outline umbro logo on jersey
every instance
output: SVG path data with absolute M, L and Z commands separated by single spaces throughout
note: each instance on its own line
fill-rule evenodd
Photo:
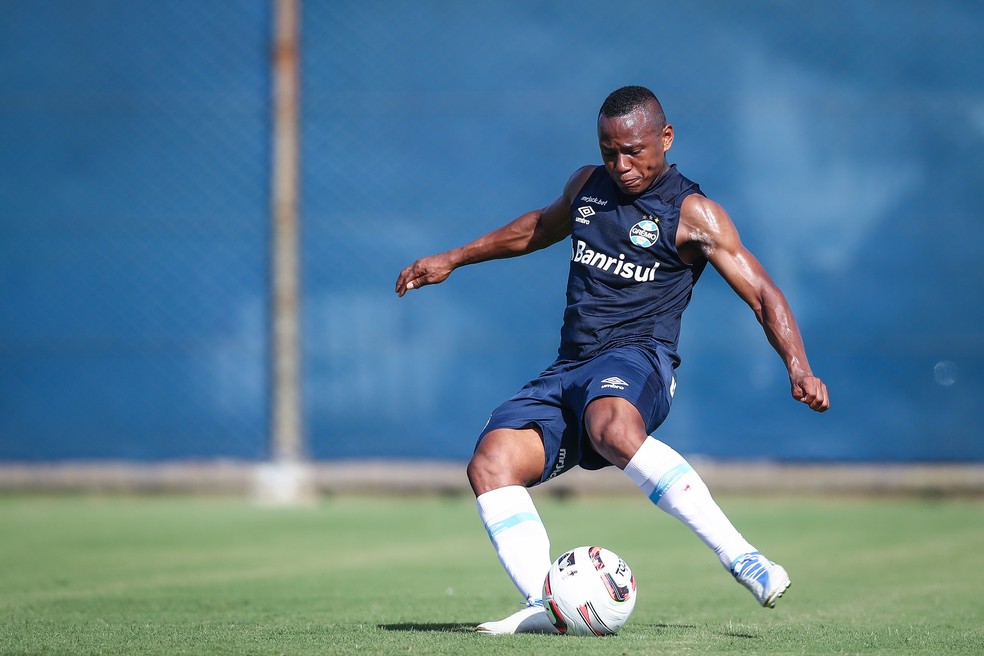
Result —
M 592 216 L 596 213 L 592 207 L 588 206 L 583 206 L 578 208 L 578 213 L 582 216 L 580 217 L 586 218 Z
M 618 377 L 610 377 L 602 380 L 602 389 L 611 388 L 620 390 L 624 390 L 628 386 L 627 382 Z

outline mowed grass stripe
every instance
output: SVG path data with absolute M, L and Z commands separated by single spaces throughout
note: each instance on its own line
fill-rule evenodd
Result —
M 401 517 L 392 517 L 392 504 L 361 500 L 361 511 L 354 514 L 348 503 L 331 509 L 276 510 L 252 507 L 239 501 L 101 499 L 44 499 L 40 502 L 25 501 L 28 512 L 11 499 L 0 501 L 0 525 L 7 539 L 0 537 L 7 557 L 0 564 L 0 608 L 49 599 L 83 598 L 126 594 L 157 589 L 206 587 L 256 581 L 328 576 L 338 572 L 373 571 L 380 564 L 400 562 L 408 566 L 423 566 L 439 558 L 457 557 L 462 550 L 475 547 L 476 537 L 469 532 L 451 533 L 435 543 L 432 525 L 424 535 L 406 530 Z M 386 527 L 396 527 L 400 533 L 387 533 Z M 388 534 L 372 538 L 374 520 L 376 533 Z
M 312 508 L 273 511 L 233 499 L 163 498 L 3 497 L 0 506 L 0 655 L 37 653 L 108 654 L 544 654 L 881 653 L 984 654 L 984 583 L 979 566 L 980 545 L 984 545 L 984 502 L 958 501 L 723 498 L 721 503 L 746 536 L 789 569 L 795 584 L 775 610 L 762 610 L 695 537 L 641 497 L 561 501 L 539 496 L 541 514 L 552 535 L 554 555 L 579 544 L 604 544 L 627 559 L 639 580 L 640 598 L 633 618 L 618 637 L 602 640 L 528 636 L 493 638 L 471 634 L 473 624 L 514 611 L 519 598 L 500 568 L 469 498 L 330 498 Z

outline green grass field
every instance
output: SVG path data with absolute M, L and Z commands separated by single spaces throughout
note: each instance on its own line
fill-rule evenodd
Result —
M 541 514 L 551 533 L 555 555 L 578 544 L 602 544 L 621 554 L 635 571 L 640 597 L 633 616 L 619 635 L 603 639 L 550 636 L 481 636 L 470 632 L 475 624 L 518 610 L 518 595 L 502 572 L 469 498 L 328 498 L 312 508 L 281 510 L 255 507 L 241 500 L 186 497 L 0 497 L 0 654 L 612 654 L 984 654 L 984 580 L 980 563 L 984 545 L 984 502 L 953 500 L 768 499 L 724 497 L 720 503 L 750 540 L 788 568 L 794 584 L 775 610 L 763 609 L 727 575 L 710 552 L 683 527 L 640 497 L 564 501 L 540 496 Z

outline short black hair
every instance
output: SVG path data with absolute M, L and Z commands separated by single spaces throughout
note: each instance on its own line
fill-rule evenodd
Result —
M 634 85 L 622 87 L 611 92 L 602 105 L 599 114 L 609 118 L 622 117 L 640 108 L 655 109 L 650 118 L 661 126 L 666 124 L 665 115 L 659 101 L 653 92 L 646 87 Z

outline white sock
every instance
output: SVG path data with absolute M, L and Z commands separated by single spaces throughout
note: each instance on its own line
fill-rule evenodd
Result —
M 755 550 L 734 527 L 711 496 L 707 486 L 686 460 L 672 448 L 652 437 L 648 437 L 627 465 L 624 470 L 657 507 L 683 522 L 709 547 L 713 550 L 725 567 L 729 569 L 734 561 L 741 555 Z
M 520 486 L 507 486 L 477 496 L 477 504 L 479 515 L 487 531 L 501 563 L 509 576 L 529 605 L 541 601 L 544 580 L 551 564 L 549 539 L 531 497 L 526 489 Z

